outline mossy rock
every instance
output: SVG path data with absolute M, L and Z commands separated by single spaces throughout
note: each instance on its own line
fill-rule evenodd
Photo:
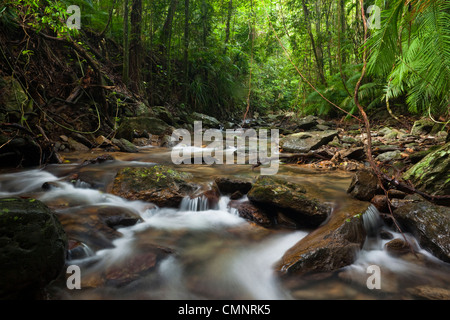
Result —
M 160 165 L 156 165 L 151 167 L 139 168 L 129 167 L 119 170 L 115 178 L 111 192 L 119 196 L 132 200 L 140 200 L 150 202 L 162 207 L 178 207 L 184 197 L 191 195 L 194 191 L 198 189 L 197 185 L 188 181 L 192 176 L 191 174 L 177 171 L 166 166 Z
M 32 111 L 32 105 L 29 104 L 29 100 L 27 95 L 24 91 L 20 84 L 15 78 L 11 77 L 0 78 L 0 104 L 1 108 L 9 115 L 14 117 L 9 121 L 20 120 L 22 114 Z
M 9 198 L 0 200 L 0 299 L 22 299 L 27 298 L 34 299 L 38 297 L 47 284 L 58 277 L 64 266 L 68 247 L 66 234 L 55 214 L 43 203 L 34 199 Z
M 403 179 L 409 181 L 418 189 L 424 192 L 426 192 L 432 195 L 446 195 L 450 194 L 450 143 L 447 143 L 440 148 L 431 152 L 420 161 L 413 166 L 403 175 Z
M 409 202 L 395 210 L 393 214 L 395 218 L 405 231 L 411 232 L 419 242 L 422 247 L 440 259 L 446 262 L 450 262 L 450 207 L 436 205 L 416 195 L 412 195 L 405 198 Z
M 163 135 L 171 132 L 171 127 L 167 123 L 160 119 L 152 117 L 134 117 L 124 119 L 120 125 L 117 131 L 116 138 L 120 139 L 121 138 L 131 141 L 135 138 L 141 133 L 145 131 L 153 135 Z
M 257 204 L 271 206 L 282 209 L 285 214 L 301 226 L 309 227 L 313 227 L 317 226 L 327 218 L 331 208 L 308 194 L 305 188 L 301 185 L 295 183 L 291 183 L 271 176 L 260 176 L 247 194 L 249 200 Z

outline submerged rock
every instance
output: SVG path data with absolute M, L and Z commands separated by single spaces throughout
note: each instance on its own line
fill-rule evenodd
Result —
M 67 238 L 63 228 L 54 213 L 43 203 L 34 199 L 26 199 L 13 198 L 11 199 L 0 199 L 0 299 L 35 299 L 42 289 L 59 275 L 64 267 L 68 244 Z
M 326 220 L 331 210 L 330 206 L 321 202 L 317 199 L 311 197 L 303 186 L 270 176 L 260 176 L 255 183 L 247 195 L 248 199 L 255 204 L 282 209 L 283 212 L 300 226 L 311 227 L 316 227 Z
M 199 186 L 193 183 L 187 181 L 192 177 L 190 174 L 177 171 L 165 166 L 159 165 L 142 168 L 132 168 L 130 167 L 119 170 L 114 180 L 111 193 L 130 200 L 140 200 L 153 203 L 160 207 L 179 207 L 181 202 L 185 197 L 193 195 Z
M 98 205 L 96 206 L 82 206 L 75 208 L 71 208 L 58 212 L 58 217 L 69 239 L 76 241 L 81 241 L 94 251 L 110 248 L 114 248 L 113 241 L 119 238 L 123 235 L 115 229 L 121 227 L 133 225 L 141 221 L 141 216 L 130 209 L 117 206 L 105 205 Z
M 122 286 L 128 284 L 141 278 L 155 269 L 160 262 L 174 251 L 167 247 L 163 247 L 155 245 L 141 245 L 140 247 L 135 249 L 132 256 L 128 257 L 124 257 L 112 265 L 107 267 L 102 275 L 105 279 L 107 285 Z

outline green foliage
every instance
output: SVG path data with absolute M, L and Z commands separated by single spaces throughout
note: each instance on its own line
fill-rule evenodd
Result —
M 431 1 L 417 1 L 414 10 L 410 10 L 403 2 L 399 0 L 383 11 L 382 28 L 373 34 L 368 43 L 371 53 L 368 66 L 370 74 L 377 75 L 386 79 L 387 85 L 386 93 L 389 99 L 405 95 L 410 112 L 426 114 L 430 111 L 440 114 L 448 113 L 450 85 L 450 2 L 437 0 Z
M 5 5 L 10 11 L 14 11 L 14 15 L 17 21 L 23 22 L 26 26 L 38 32 L 48 29 L 52 31 L 61 37 L 70 36 L 74 36 L 78 34 L 78 30 L 69 28 L 66 23 L 68 17 L 67 8 L 68 6 L 65 1 L 55 0 L 51 1 L 41 0 L 17 0 L 13 1 L 6 1 Z
M 450 74 L 449 66 L 450 60 L 450 2 L 442 0 L 414 0 L 412 5 L 405 0 L 364 0 L 365 7 L 375 4 L 382 8 L 381 30 L 372 30 L 366 47 L 362 48 L 363 30 L 358 0 L 284 0 L 278 1 L 256 0 L 190 0 L 188 14 L 186 18 L 185 0 L 142 0 L 142 79 L 148 100 L 157 105 L 167 104 L 205 113 L 218 117 L 242 117 L 246 109 L 249 96 L 250 112 L 266 113 L 282 110 L 294 110 L 300 113 L 333 116 L 344 116 L 342 112 L 323 99 L 322 95 L 351 114 L 358 112 L 352 95 L 362 70 L 362 50 L 369 50 L 368 73 L 359 90 L 359 100 L 368 111 L 384 106 L 386 98 L 406 101 L 410 112 L 444 114 L 448 109 Z M 99 45 L 98 51 L 116 62 L 123 60 L 124 0 L 7 0 L 0 8 L 0 23 L 4 28 L 17 29 L 19 21 L 38 31 L 46 29 L 61 37 L 78 35 L 78 30 L 69 30 L 65 22 L 69 16 L 66 10 L 69 5 L 78 5 L 81 10 L 82 33 L 96 36 L 103 32 L 110 39 L 109 46 Z M 185 39 L 186 25 L 188 29 L 187 62 L 185 58 Z M 313 89 L 297 72 L 296 67 L 317 90 Z M 29 58 L 32 52 L 23 51 L 22 59 Z M 170 8 L 174 9 L 174 16 L 169 20 Z M 115 51 L 110 54 L 111 42 Z M 133 1 L 128 2 L 132 12 Z M 310 14 L 305 16 L 305 7 Z

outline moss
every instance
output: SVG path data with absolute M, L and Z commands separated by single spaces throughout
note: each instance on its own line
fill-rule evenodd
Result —
M 171 184 L 184 182 L 185 180 L 192 177 L 189 173 L 179 172 L 162 165 L 158 165 L 153 167 L 143 168 L 125 168 L 118 172 L 117 179 L 121 181 L 126 183 L 132 190 L 139 191 L 149 189 L 149 187 L 166 187 Z

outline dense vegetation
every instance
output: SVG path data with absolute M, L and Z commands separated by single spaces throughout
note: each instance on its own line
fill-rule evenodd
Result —
M 387 107 L 395 115 L 410 113 L 428 115 L 446 121 L 449 112 L 450 54 L 450 2 L 442 0 L 351 1 L 347 0 L 282 0 L 278 1 L 258 0 L 159 0 L 153 1 L 131 0 L 59 0 L 22 0 L 4 2 L 0 7 L 0 23 L 2 32 L 1 75 L 15 75 L 36 101 L 38 84 L 28 77 L 33 61 L 38 64 L 43 46 L 36 45 L 36 33 L 47 39 L 53 38 L 66 39 L 65 45 L 79 48 L 59 67 L 78 69 L 79 79 L 85 78 L 89 68 L 103 73 L 103 81 L 95 84 L 106 86 L 113 85 L 119 88 L 122 83 L 149 106 L 162 106 L 206 113 L 221 118 L 241 118 L 246 114 L 263 114 L 271 111 L 288 110 L 303 114 L 313 114 L 343 117 L 346 112 L 357 114 L 353 95 L 363 67 L 363 51 L 367 52 L 367 72 L 358 90 L 360 102 L 369 111 Z M 81 30 L 69 29 L 67 21 L 71 14 L 65 10 L 71 5 L 79 6 L 81 14 Z M 113 100 L 107 99 L 112 92 L 106 93 L 101 111 L 112 120 L 123 99 Z M 362 2 L 369 24 L 366 44 L 360 6 Z M 7 34 L 18 34 L 17 43 L 12 50 L 5 41 Z M 108 62 L 109 70 L 95 70 L 98 61 L 102 63 Z M 373 6 L 377 5 L 381 10 L 379 19 Z M 58 63 L 56 55 L 50 63 Z M 54 96 L 48 91 L 47 100 Z

